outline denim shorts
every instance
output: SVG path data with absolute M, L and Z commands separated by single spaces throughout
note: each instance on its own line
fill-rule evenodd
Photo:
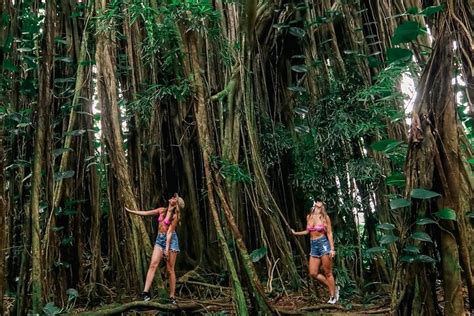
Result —
M 171 237 L 170 246 L 170 250 L 176 252 L 180 252 L 178 237 L 176 232 L 173 232 Z M 167 249 L 166 248 L 166 233 L 158 233 L 155 243 L 155 245 L 157 245 L 163 250 Z
M 314 257 L 318 257 L 318 258 L 330 253 L 331 249 L 329 242 L 329 241 L 326 236 L 324 236 L 319 238 L 310 240 L 310 250 L 311 248 L 310 256 Z

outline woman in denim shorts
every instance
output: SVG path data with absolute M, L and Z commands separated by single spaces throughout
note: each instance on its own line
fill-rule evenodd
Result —
M 174 304 L 176 303 L 175 294 L 176 283 L 175 266 L 177 255 L 180 251 L 178 237 L 175 230 L 180 218 L 180 210 L 184 208 L 185 206 L 184 200 L 176 193 L 169 199 L 168 207 L 162 207 L 147 211 L 139 211 L 131 210 L 125 207 L 128 212 L 139 215 L 148 216 L 157 216 L 158 228 L 158 233 L 155 244 L 142 296 L 145 301 L 151 300 L 151 296 L 149 291 L 157 269 L 162 258 L 166 260 L 166 264 L 169 277 L 170 295 L 170 302 Z
M 332 261 L 335 255 L 335 251 L 332 230 L 331 221 L 326 212 L 325 207 L 322 201 L 318 201 L 314 203 L 310 212 L 307 216 L 307 225 L 305 230 L 297 232 L 291 229 L 292 235 L 310 235 L 310 245 L 311 247 L 309 263 L 309 275 L 320 282 L 324 284 L 328 287 L 330 294 L 329 304 L 335 304 L 339 298 L 339 289 L 335 285 L 335 280 L 332 273 Z M 319 271 L 321 264 L 325 274 L 321 274 Z

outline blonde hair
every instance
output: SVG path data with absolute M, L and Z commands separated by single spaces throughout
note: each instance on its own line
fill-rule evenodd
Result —
M 326 211 L 326 207 L 324 202 L 320 201 L 322 203 L 321 210 L 319 214 L 317 214 L 322 223 L 327 224 L 327 219 L 328 215 Z M 316 206 L 315 204 L 311 209 L 310 215 L 313 214 L 313 210 L 317 207 Z
M 183 198 L 179 197 L 179 194 L 178 196 L 176 192 L 175 195 L 176 199 L 177 197 L 177 205 L 171 208 L 170 213 L 171 211 L 171 217 L 172 217 L 176 214 L 180 219 L 180 211 L 185 208 L 185 203 Z

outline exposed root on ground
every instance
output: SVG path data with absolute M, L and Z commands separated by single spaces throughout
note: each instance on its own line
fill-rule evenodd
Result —
M 145 310 L 174 311 L 208 312 L 222 310 L 232 310 L 232 304 L 218 301 L 193 301 L 189 300 L 183 301 L 178 300 L 177 304 L 161 303 L 153 301 L 137 301 L 121 304 L 111 304 L 94 310 L 77 313 L 76 315 L 88 316 L 99 315 L 110 315 L 125 312 L 129 310 L 136 309 Z

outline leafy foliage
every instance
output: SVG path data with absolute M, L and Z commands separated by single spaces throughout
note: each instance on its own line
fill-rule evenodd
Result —
M 452 209 L 448 208 L 444 208 L 434 213 L 435 216 L 441 219 L 447 220 L 451 220 L 456 221 L 457 215 L 456 217 L 456 212 Z
M 227 180 L 231 182 L 236 182 L 249 183 L 253 180 L 249 173 L 240 166 L 238 164 L 234 164 L 227 160 L 216 157 L 213 157 L 212 161 L 213 165 L 217 168 L 219 173 L 222 177 L 222 178 Z
M 409 207 L 411 204 L 411 202 L 405 199 L 401 198 L 397 198 L 390 201 L 390 206 L 392 210 L 398 209 L 400 208 Z
M 266 247 L 264 247 L 256 249 L 250 253 L 250 257 L 252 261 L 253 262 L 257 262 L 261 260 L 266 255 L 268 251 Z
M 416 21 L 406 21 L 397 27 L 392 38 L 392 42 L 394 45 L 404 43 L 410 42 L 414 40 L 421 34 L 426 33 L 426 28 L 422 26 Z
M 421 199 L 430 199 L 441 195 L 437 193 L 429 190 L 416 188 L 418 189 L 412 189 L 411 196 L 412 198 Z

